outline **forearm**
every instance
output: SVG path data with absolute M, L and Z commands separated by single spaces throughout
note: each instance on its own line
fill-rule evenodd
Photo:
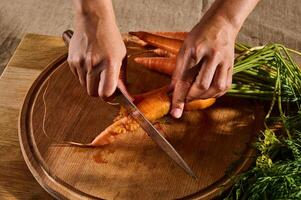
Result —
M 89 20 L 95 21 L 96 23 L 100 22 L 101 23 L 106 23 L 106 22 L 110 23 L 115 24 L 115 17 L 113 8 L 111 0 L 73 0 L 74 9 L 75 13 L 75 20 L 77 21 L 82 19 L 85 18 Z
M 255 7 L 259 1 L 260 0 L 216 0 L 212 5 L 210 8 L 203 17 L 202 20 L 208 21 L 206 20 L 209 18 L 218 18 L 219 20 L 223 20 L 227 23 L 234 27 L 235 31 L 238 33 L 245 20 Z

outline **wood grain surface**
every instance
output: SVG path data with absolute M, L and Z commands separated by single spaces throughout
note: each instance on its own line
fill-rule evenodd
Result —
M 112 144 L 98 148 L 83 148 L 66 145 L 63 141 L 72 141 L 86 143 L 90 142 L 93 138 L 112 122 L 118 111 L 119 107 L 109 105 L 96 98 L 89 97 L 70 71 L 64 55 L 55 61 L 41 74 L 27 94 L 21 113 L 20 124 L 20 131 L 21 147 L 26 161 L 32 173 L 42 186 L 55 197 L 77 199 L 166 199 L 187 198 L 210 199 L 218 195 L 229 186 L 232 175 L 240 172 L 248 167 L 252 161 L 252 151 L 250 144 L 259 131 L 263 117 L 263 109 L 258 103 L 248 100 L 228 97 L 220 98 L 214 106 L 206 110 L 185 112 L 183 118 L 179 120 L 174 120 L 167 116 L 159 122 L 168 139 L 188 163 L 199 179 L 191 178 L 172 162 L 141 129 L 131 133 L 120 135 L 116 141 Z M 137 94 L 165 85 L 170 81 L 168 77 L 148 70 L 132 61 L 133 55 L 145 50 L 128 48 L 129 57 L 128 72 L 129 92 Z M 45 125 L 43 128 L 43 120 L 45 116 Z
M 40 73 L 52 60 L 65 53 L 67 49 L 66 49 L 62 40 L 58 37 L 36 35 L 34 34 L 27 34 L 22 40 L 17 49 L 0 78 L 0 156 L 0 199 L 53 199 L 35 180 L 28 169 L 21 153 L 18 138 L 18 116 L 25 96 L 29 88 Z

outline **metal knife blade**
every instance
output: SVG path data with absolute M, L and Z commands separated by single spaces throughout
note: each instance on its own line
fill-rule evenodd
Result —
M 191 169 L 188 165 L 174 148 L 162 135 L 153 125 L 153 124 L 148 121 L 144 115 L 128 97 L 126 93 L 125 94 L 121 88 L 120 91 L 121 92 L 123 97 L 121 100 L 124 106 L 130 111 L 131 115 L 139 124 L 153 141 L 174 161 L 175 162 L 187 173 L 194 178 L 197 178 L 193 171 Z

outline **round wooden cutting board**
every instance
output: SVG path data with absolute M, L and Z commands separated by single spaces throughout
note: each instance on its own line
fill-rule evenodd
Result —
M 185 112 L 181 120 L 173 120 L 168 116 L 160 120 L 161 126 L 170 142 L 181 155 L 196 174 L 199 179 L 193 179 L 188 175 L 164 154 L 148 136 L 141 130 L 119 136 L 115 142 L 109 145 L 97 148 L 86 148 L 76 147 L 64 144 L 64 141 L 70 141 L 88 143 L 111 123 L 118 111 L 119 107 L 106 104 L 98 98 L 89 97 L 69 70 L 66 60 L 66 54 L 50 64 L 34 83 L 26 96 L 20 117 L 19 137 L 23 154 L 26 162 L 32 173 L 41 185 L 52 195 L 61 199 L 209 199 L 218 195 L 231 184 L 231 177 L 245 170 L 252 161 L 253 149 L 249 146 L 261 128 L 263 117 L 263 109 L 255 102 L 250 100 L 226 97 L 219 98 L 215 105 L 205 110 Z M 140 93 L 166 84 L 170 81 L 168 77 L 148 70 L 132 62 L 132 56 L 129 60 L 127 76 L 128 74 L 129 89 L 131 93 Z

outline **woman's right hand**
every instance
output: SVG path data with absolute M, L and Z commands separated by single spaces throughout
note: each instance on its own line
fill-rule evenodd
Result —
M 85 88 L 90 96 L 108 97 L 112 95 L 116 89 L 121 65 L 123 60 L 126 55 L 126 48 L 121 36 L 120 32 L 115 22 L 114 16 L 107 15 L 104 17 L 99 17 L 92 9 L 92 12 L 80 12 L 76 14 L 75 19 L 76 23 L 74 32 L 69 45 L 68 63 L 72 72 L 79 80 L 81 85 Z M 105 12 L 106 9 L 102 10 Z

